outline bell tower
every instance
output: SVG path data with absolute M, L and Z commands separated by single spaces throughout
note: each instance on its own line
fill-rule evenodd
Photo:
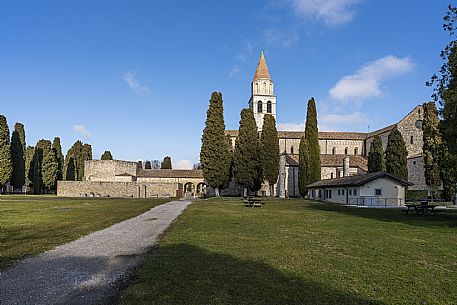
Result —
M 263 119 L 265 114 L 272 114 L 276 121 L 276 97 L 274 94 L 274 82 L 271 80 L 268 68 L 265 59 L 264 53 L 262 50 L 260 57 L 258 65 L 255 73 L 254 78 L 251 84 L 251 97 L 249 101 L 249 107 L 253 111 L 258 130 L 261 131 L 263 126 Z

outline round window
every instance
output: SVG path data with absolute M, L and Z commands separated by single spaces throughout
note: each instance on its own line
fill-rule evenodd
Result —
M 423 121 L 421 120 L 417 120 L 415 124 L 416 128 L 421 129 L 422 129 Z

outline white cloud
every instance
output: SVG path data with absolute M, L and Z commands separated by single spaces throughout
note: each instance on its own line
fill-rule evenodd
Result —
M 305 125 L 305 123 L 278 123 L 277 128 L 280 131 L 304 131 Z
M 193 162 L 189 160 L 178 160 L 177 162 L 173 162 L 173 168 L 176 169 L 192 169 L 193 167 Z
M 355 112 L 347 114 L 325 114 L 318 117 L 318 123 L 320 131 L 335 131 L 362 130 L 366 127 L 369 122 L 368 118 L 365 114 L 358 112 Z
M 365 130 L 365 128 L 370 121 L 366 115 L 362 113 L 358 112 L 354 112 L 347 114 L 340 114 L 330 113 L 318 116 L 318 125 L 320 131 L 332 131 Z M 278 123 L 277 129 L 281 131 L 305 131 L 305 122 L 302 123 Z
M 322 19 L 326 24 L 331 25 L 338 25 L 346 23 L 352 20 L 355 13 L 353 6 L 362 0 L 290 0 L 297 14 L 304 17 L 309 18 Z
M 277 28 L 270 28 L 265 31 L 265 39 L 269 44 L 278 45 L 279 45 L 285 48 L 288 48 L 295 44 L 299 39 L 299 37 L 297 33 L 292 29 L 288 29 L 284 30 Z
M 145 94 L 149 93 L 149 88 L 147 85 L 141 84 L 135 71 L 129 71 L 123 75 L 122 79 L 127 83 L 130 88 L 138 94 Z
M 232 77 L 239 72 L 240 72 L 240 68 L 239 65 L 235 65 L 229 73 L 228 76 L 230 78 Z
M 381 87 L 381 83 L 386 79 L 393 76 L 411 71 L 415 66 L 409 57 L 400 58 L 395 56 L 389 55 L 367 64 L 353 74 L 345 76 L 340 80 L 336 84 L 329 92 L 330 96 L 336 100 L 345 101 L 351 100 L 358 103 L 368 98 L 380 96 L 382 92 Z
M 89 138 L 91 135 L 90 131 L 83 125 L 74 125 L 72 130 L 78 133 L 84 137 Z
M 236 57 L 239 61 L 245 61 L 253 51 L 253 45 L 249 42 L 248 42 L 243 49 L 243 50 L 238 53 Z

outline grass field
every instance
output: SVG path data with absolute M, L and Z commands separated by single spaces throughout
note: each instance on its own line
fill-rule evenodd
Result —
M 263 208 L 245 208 L 238 199 L 212 199 L 193 203 L 164 236 L 159 247 L 147 254 L 145 265 L 134 274 L 129 287 L 122 291 L 116 302 L 123 304 L 298 304 L 457 304 L 457 212 L 448 212 L 435 216 L 422 217 L 414 215 L 406 216 L 398 210 L 346 208 L 338 205 L 298 200 L 269 201 Z
M 92 232 L 108 227 L 113 224 L 135 216 L 169 200 L 170 199 L 122 199 L 76 198 L 62 198 L 54 196 L 28 196 L 13 195 L 0 197 L 0 269 L 7 267 L 16 260 L 21 259 L 26 256 L 46 251 L 56 246 L 78 238 Z

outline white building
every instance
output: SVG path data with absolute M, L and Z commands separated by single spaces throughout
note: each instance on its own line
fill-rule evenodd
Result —
M 362 175 L 341 177 L 341 178 L 321 180 L 307 186 L 308 187 L 310 199 L 323 200 L 336 203 L 363 206 L 397 206 L 405 204 L 405 197 L 406 187 L 412 185 L 412 183 L 400 179 L 388 173 L 382 172 L 376 172 Z

